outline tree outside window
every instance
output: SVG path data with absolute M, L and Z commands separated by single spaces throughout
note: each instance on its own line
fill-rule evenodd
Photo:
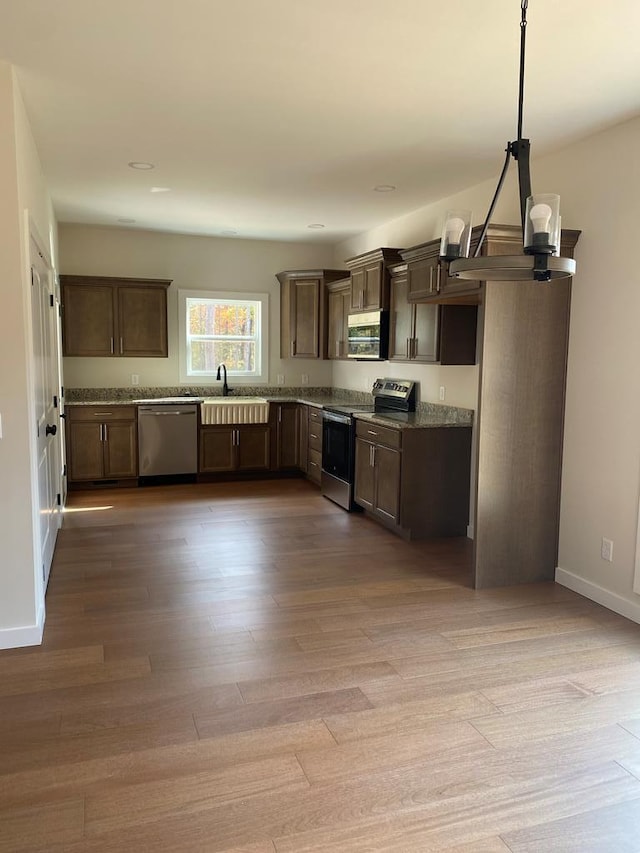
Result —
M 220 363 L 224 362 L 230 374 L 253 376 L 260 372 L 261 301 L 202 298 L 186 298 L 186 315 L 187 371 L 189 375 L 205 375 L 214 373 Z

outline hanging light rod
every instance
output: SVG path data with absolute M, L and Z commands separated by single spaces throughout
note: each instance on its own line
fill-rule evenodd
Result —
M 572 276 L 576 269 L 575 259 L 560 257 L 561 237 L 559 195 L 532 195 L 530 172 L 530 140 L 522 137 L 524 94 L 525 55 L 528 0 L 521 0 L 519 89 L 518 104 L 517 140 L 507 143 L 502 171 L 472 258 L 468 258 L 471 234 L 471 212 L 458 210 L 447 212 L 441 242 L 440 256 L 449 261 L 449 275 L 463 279 L 478 280 L 533 280 L 542 282 Z M 482 257 L 481 251 L 512 157 L 518 164 L 520 207 L 524 246 L 524 255 Z

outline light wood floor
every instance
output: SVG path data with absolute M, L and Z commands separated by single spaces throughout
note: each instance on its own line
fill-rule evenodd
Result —
M 58 544 L 47 599 L 47 622 L 43 647 L 0 653 L 0 851 L 110 852 L 365 853 L 372 851 L 482 853 L 538 851 L 636 853 L 640 850 L 640 628 L 554 584 L 475 592 L 468 584 L 469 544 L 465 539 L 406 544 L 360 515 L 344 513 L 302 480 L 72 493 Z

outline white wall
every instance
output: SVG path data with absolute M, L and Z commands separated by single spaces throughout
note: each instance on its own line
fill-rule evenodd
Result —
M 640 484 L 640 331 L 640 275 L 635 263 L 640 205 L 640 168 L 637 155 L 640 145 L 640 117 L 587 139 L 542 161 L 539 169 L 546 185 L 561 193 L 563 224 L 584 230 L 577 248 L 578 270 L 573 286 L 567 387 L 558 580 L 640 622 L 640 596 L 632 592 Z M 614 540 L 614 559 L 611 564 L 600 558 L 601 537 Z
M 70 388 L 126 387 L 130 385 L 130 374 L 138 373 L 141 386 L 153 387 L 179 386 L 178 335 L 178 290 L 218 289 L 270 293 L 270 384 L 275 386 L 277 374 L 284 374 L 286 386 L 301 386 L 303 373 L 309 376 L 309 385 L 329 385 L 331 381 L 331 363 L 326 361 L 290 359 L 281 361 L 279 355 L 279 284 L 274 274 L 283 270 L 333 267 L 333 248 L 327 245 L 243 240 L 168 234 L 139 230 L 60 224 L 60 273 L 173 279 L 168 295 L 169 358 L 165 359 L 145 358 L 110 359 L 69 357 L 64 359 L 65 385 Z
M 30 293 L 27 211 L 45 243 L 55 250 L 55 223 L 40 164 L 24 107 L 11 66 L 0 61 L 0 158 L 0 285 L 2 292 L 2 311 L 0 315 L 0 413 L 2 417 L 2 438 L 0 442 L 0 481 L 2 485 L 2 510 L 0 514 L 0 648 L 39 641 L 43 616 L 43 596 L 38 550 L 34 539 L 37 499 L 37 485 L 33 476 L 34 427 L 33 406 L 29 391 L 31 382 Z

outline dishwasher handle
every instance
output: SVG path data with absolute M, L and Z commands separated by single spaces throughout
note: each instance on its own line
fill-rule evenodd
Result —
M 197 414 L 197 410 L 195 406 L 183 407 L 180 409 L 176 409 L 172 407 L 154 408 L 156 407 L 144 407 L 140 406 L 138 410 L 139 416 L 176 416 L 183 415 L 194 416 Z

